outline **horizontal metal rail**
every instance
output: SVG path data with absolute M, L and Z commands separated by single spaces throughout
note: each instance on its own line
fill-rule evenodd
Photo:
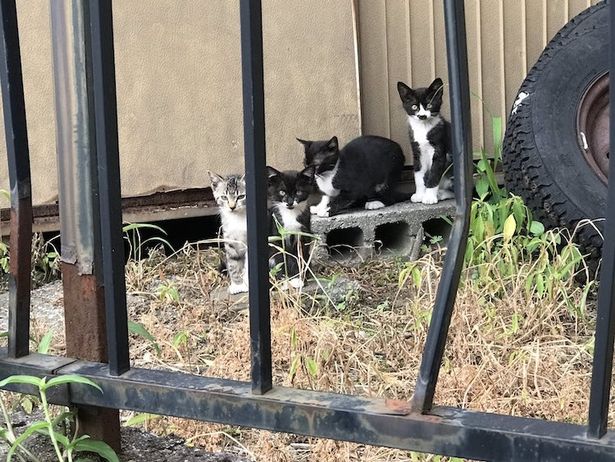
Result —
M 555 460 L 593 462 L 612 461 L 615 448 L 615 432 L 610 431 L 600 440 L 586 438 L 586 426 L 470 411 L 446 407 L 436 407 L 427 415 L 411 412 L 408 403 L 404 402 L 276 387 L 264 395 L 252 394 L 252 383 L 163 371 L 134 368 L 119 377 L 111 375 L 106 364 L 92 363 L 36 354 L 12 360 L 0 353 L 0 379 L 11 374 L 27 373 L 41 376 L 41 370 L 56 374 L 80 374 L 93 380 L 102 387 L 102 393 L 90 387 L 71 385 L 55 396 L 56 401 L 132 410 L 248 427 L 356 442 L 360 443 L 490 461 L 506 461 Z

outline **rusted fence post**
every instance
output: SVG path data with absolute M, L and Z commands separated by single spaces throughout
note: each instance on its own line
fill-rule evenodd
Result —
M 51 0 L 51 15 L 55 90 L 57 149 L 59 180 L 59 206 L 61 226 L 61 258 L 65 316 L 66 353 L 69 357 L 98 362 L 108 362 L 104 291 L 101 272 L 100 249 L 100 236 L 96 150 L 92 94 L 88 68 L 88 14 L 87 3 L 80 0 L 55 1 Z M 118 451 L 120 446 L 119 415 L 118 410 L 90 407 L 80 407 L 78 414 L 80 429 L 83 433 L 105 441 Z

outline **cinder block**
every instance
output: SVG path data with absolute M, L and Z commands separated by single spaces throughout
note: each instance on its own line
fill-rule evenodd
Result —
M 312 216 L 311 223 L 312 233 L 320 237 L 321 245 L 317 251 L 316 258 L 323 259 L 330 258 L 344 260 L 364 259 L 376 255 L 396 255 L 417 259 L 424 233 L 423 223 L 444 216 L 453 216 L 455 209 L 455 200 L 446 200 L 433 205 L 416 204 L 409 202 L 399 203 L 392 206 L 376 210 L 357 210 L 327 218 Z

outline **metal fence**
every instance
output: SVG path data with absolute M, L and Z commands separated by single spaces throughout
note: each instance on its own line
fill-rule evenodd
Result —
M 29 353 L 31 224 L 32 216 L 28 146 L 15 0 L 0 0 L 2 44 L 0 69 L 11 188 L 11 263 L 8 349 L 0 351 L 0 379 L 13 374 L 49 375 L 80 374 L 100 384 L 103 393 L 78 385 L 67 385 L 49 397 L 55 403 L 77 405 L 82 411 L 90 408 L 125 409 L 411 450 L 484 460 L 532 460 L 599 461 L 615 460 L 615 432 L 607 430 L 615 325 L 615 239 L 605 239 L 599 301 L 588 425 L 578 425 L 435 406 L 433 399 L 461 272 L 468 231 L 472 189 L 472 160 L 467 57 L 463 1 L 444 0 L 452 122 L 457 210 L 412 402 L 404 402 L 278 387 L 273 385 L 269 297 L 266 196 L 262 26 L 260 0 L 240 0 L 248 222 L 251 358 L 251 382 L 246 382 L 130 367 L 123 251 L 112 17 L 111 0 L 74 1 L 73 20 L 82 25 L 83 37 L 74 40 L 72 49 L 84 51 L 82 96 L 86 95 L 81 129 L 89 134 L 87 148 L 78 153 L 60 152 L 85 168 L 60 170 L 61 183 L 80 180 L 74 176 L 89 175 L 90 219 L 85 226 L 80 218 L 87 206 L 81 201 L 74 210 L 67 207 L 61 217 L 63 223 L 78 222 L 78 233 L 91 232 L 95 290 L 104 288 L 104 316 L 92 326 L 106 333 L 105 349 L 96 361 Z M 605 236 L 615 236 L 615 182 L 610 184 Z M 69 93 L 58 91 L 56 79 L 56 97 L 69 106 Z M 67 34 L 66 24 L 58 20 L 54 34 Z M 87 308 L 66 303 L 65 314 Z M 55 73 L 60 72 L 63 53 L 57 53 Z M 69 190 L 61 187 L 60 202 L 71 196 Z M 58 129 L 71 130 L 75 127 L 59 121 Z M 611 29 L 615 23 L 615 4 L 611 5 Z M 86 331 L 70 334 L 83 342 Z M 65 280 L 65 295 L 68 300 L 72 288 Z M 53 0 L 51 9 L 64 7 Z M 615 129 L 610 139 L 615 145 Z M 31 392 L 26 386 L 19 391 Z

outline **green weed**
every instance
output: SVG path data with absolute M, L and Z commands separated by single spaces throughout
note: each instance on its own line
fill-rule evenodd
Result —
M 57 376 L 50 379 L 46 377 L 40 378 L 32 376 L 16 375 L 0 381 L 0 389 L 13 384 L 28 385 L 34 387 L 38 394 L 44 416 L 44 420 L 33 422 L 18 436 L 12 426 L 5 401 L 0 398 L 0 405 L 5 423 L 5 428 L 0 429 L 0 439 L 10 445 L 6 461 L 11 462 L 14 457 L 23 462 L 27 460 L 40 462 L 40 459 L 30 452 L 23 444 L 35 434 L 45 435 L 50 439 L 58 462 L 73 462 L 75 454 L 82 452 L 96 453 L 108 462 L 120 462 L 117 454 L 105 442 L 93 440 L 87 435 L 78 436 L 77 432 L 62 431 L 63 428 L 75 428 L 74 421 L 74 412 L 66 411 L 54 418 L 51 413 L 47 398 L 47 392 L 52 388 L 63 385 L 76 384 L 90 386 L 102 391 L 98 385 L 87 378 L 76 375 Z

